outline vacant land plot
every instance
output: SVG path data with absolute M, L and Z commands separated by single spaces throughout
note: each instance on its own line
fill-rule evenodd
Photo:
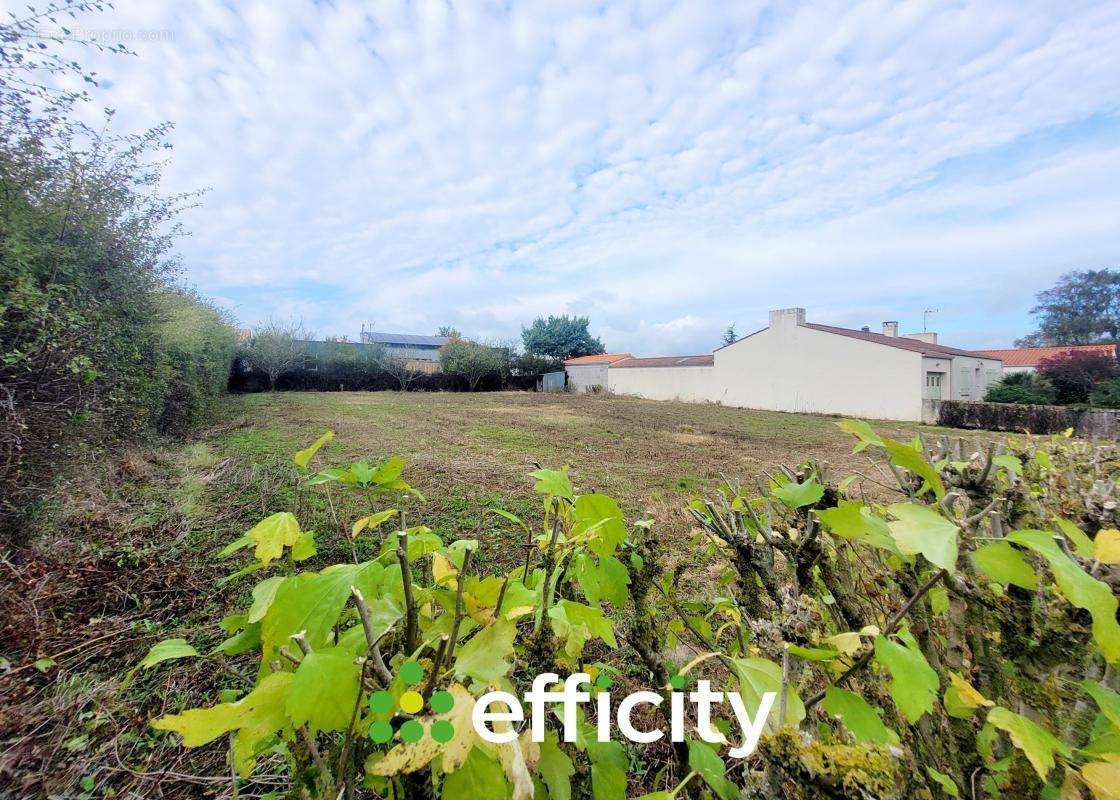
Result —
M 298 491 L 290 455 L 330 428 L 338 435 L 313 462 L 316 468 L 402 456 L 407 459 L 404 477 L 428 498 L 407 508 L 409 524 L 426 524 L 446 540 L 477 538 L 490 569 L 512 566 L 524 556 L 524 533 L 487 509 L 499 506 L 538 524 L 541 512 L 528 474 L 535 466 L 570 466 L 577 492 L 601 491 L 615 496 L 632 519 L 648 515 L 676 558 L 703 572 L 687 542 L 690 520 L 682 509 L 692 494 L 711 494 L 722 478 L 746 481 L 809 458 L 830 463 L 836 479 L 860 470 L 870 493 L 886 492 L 874 482 L 885 479 L 865 456 L 852 455 L 853 440 L 828 418 L 611 397 L 527 394 L 386 393 L 276 393 L 228 398 L 222 421 L 192 443 L 130 449 L 110 454 L 85 468 L 70 470 L 51 507 L 43 509 L 35 536 L 0 557 L 0 784 L 14 787 L 14 796 L 80 795 L 83 786 L 111 787 L 121 796 L 195 797 L 226 771 L 221 746 L 188 752 L 148 729 L 147 721 L 164 710 L 208 703 L 232 679 L 205 662 L 188 662 L 174 671 L 141 674 L 123 691 L 120 680 L 156 640 L 185 635 L 200 649 L 210 649 L 225 637 L 212 621 L 247 604 L 252 578 L 223 585 L 217 581 L 244 562 L 215 558 L 216 552 L 270 512 L 296 509 L 305 527 L 316 531 L 319 556 L 307 568 L 374 553 L 376 539 L 359 540 L 356 555 L 350 552 L 348 524 L 369 508 L 336 508 L 323 489 Z M 877 428 L 898 438 L 921 430 L 918 426 L 882 424 Z

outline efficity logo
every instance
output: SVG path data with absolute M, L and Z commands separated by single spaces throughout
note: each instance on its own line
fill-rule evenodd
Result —
M 532 742 L 544 742 L 547 709 L 552 706 L 561 723 L 564 742 L 576 742 L 580 704 L 594 702 L 596 709 L 596 735 L 599 742 L 611 741 L 615 727 L 624 739 L 644 745 L 662 740 L 667 733 L 661 729 L 638 730 L 632 717 L 639 706 L 659 707 L 667 700 L 663 692 L 639 691 L 623 696 L 612 714 L 611 677 L 600 673 L 594 681 L 588 673 L 575 673 L 562 680 L 557 673 L 539 673 L 522 699 L 502 690 L 488 691 L 476 700 L 470 716 L 475 733 L 484 740 L 498 744 L 511 742 L 520 735 L 514 726 L 526 720 L 525 706 L 529 707 L 529 728 Z M 709 680 L 698 680 L 694 690 L 685 692 L 685 676 L 673 675 L 668 687 L 670 742 L 685 742 L 686 705 L 691 703 L 697 736 L 708 743 L 727 743 L 727 738 L 712 725 L 713 710 L 727 702 L 739 727 L 741 743 L 728 749 L 732 758 L 745 758 L 754 752 L 778 693 L 764 692 L 752 716 L 740 693 L 712 691 Z M 370 695 L 370 709 L 382 716 L 398 708 L 410 716 L 420 713 L 426 704 L 423 695 L 411 687 L 396 699 L 386 690 Z M 427 729 L 418 719 L 408 719 L 400 725 L 399 736 L 406 744 L 421 741 Z M 455 697 L 443 690 L 433 693 L 427 704 L 434 714 L 446 714 L 454 708 Z M 434 720 L 427 731 L 436 742 L 445 743 L 454 738 L 455 730 L 450 720 Z M 425 674 L 422 666 L 413 660 L 401 666 L 400 677 L 410 687 L 419 685 Z M 370 727 L 369 735 L 376 743 L 388 743 L 395 733 L 389 721 L 376 721 Z M 581 688 L 584 684 L 595 687 L 595 693 Z

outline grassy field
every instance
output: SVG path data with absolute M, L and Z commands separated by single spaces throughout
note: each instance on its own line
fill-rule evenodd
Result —
M 0 784 L 13 786 L 13 796 L 101 796 L 109 786 L 120 796 L 199 796 L 225 769 L 221 747 L 188 752 L 149 730 L 147 720 L 167 709 L 208 702 L 231 678 L 199 661 L 173 671 L 144 673 L 122 693 L 119 679 L 156 640 L 185 635 L 201 650 L 225 638 L 213 621 L 246 603 L 251 578 L 221 588 L 216 580 L 240 566 L 213 555 L 269 512 L 297 509 L 306 527 L 316 530 L 320 557 L 308 567 L 351 558 L 344 528 L 364 509 L 342 508 L 336 525 L 324 491 L 296 492 L 291 454 L 330 428 L 338 435 L 314 462 L 317 468 L 400 455 L 407 459 L 404 477 L 429 498 L 408 510 L 410 524 L 426 524 L 446 540 L 478 538 L 482 558 L 501 568 L 519 561 L 524 535 L 486 509 L 499 506 L 535 522 L 540 516 L 528 473 L 536 466 L 569 466 L 577 492 L 599 491 L 614 495 L 631 517 L 650 516 L 677 559 L 690 559 L 688 515 L 682 510 L 692 494 L 712 493 L 722 477 L 746 481 L 809 458 L 830 463 L 835 480 L 859 470 L 869 495 L 883 491 L 875 482 L 883 478 L 830 418 L 601 396 L 542 395 L 528 393 L 442 394 L 390 393 L 280 393 L 229 397 L 219 422 L 192 442 L 131 448 L 99 457 L 65 475 L 53 500 L 42 509 L 34 536 L 0 556 Z M 877 424 L 894 437 L 943 431 L 914 425 Z M 371 556 L 373 541 L 359 545 L 359 556 Z

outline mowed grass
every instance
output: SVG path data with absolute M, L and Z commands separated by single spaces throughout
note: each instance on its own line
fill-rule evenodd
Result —
M 852 455 L 853 438 L 837 428 L 836 418 L 607 396 L 511 392 L 470 394 L 377 392 L 373 393 L 277 393 L 230 397 L 227 408 L 232 427 L 210 441 L 220 456 L 246 463 L 280 463 L 326 430 L 335 430 L 336 438 L 317 458 L 315 466 L 333 466 L 360 459 L 376 462 L 397 454 L 408 460 L 404 477 L 429 499 L 410 513 L 445 537 L 505 538 L 504 523 L 486 510 L 496 506 L 532 516 L 537 509 L 528 474 L 539 465 L 552 468 L 569 466 L 577 492 L 600 491 L 614 496 L 631 516 L 651 516 L 667 538 L 687 535 L 690 520 L 683 510 L 691 496 L 713 492 L 724 477 L 745 483 L 808 459 L 829 463 L 836 480 L 857 470 L 881 478 L 864 455 Z M 902 423 L 876 423 L 875 428 L 891 436 L 908 438 L 917 432 L 940 433 L 944 430 Z

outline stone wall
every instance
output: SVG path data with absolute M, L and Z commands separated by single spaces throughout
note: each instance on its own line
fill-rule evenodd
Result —
M 1035 434 L 1060 433 L 1072 427 L 1078 436 L 1120 439 L 1120 411 L 1066 406 L 1011 404 L 982 402 L 926 400 L 923 405 L 923 422 L 951 427 L 1024 432 Z

